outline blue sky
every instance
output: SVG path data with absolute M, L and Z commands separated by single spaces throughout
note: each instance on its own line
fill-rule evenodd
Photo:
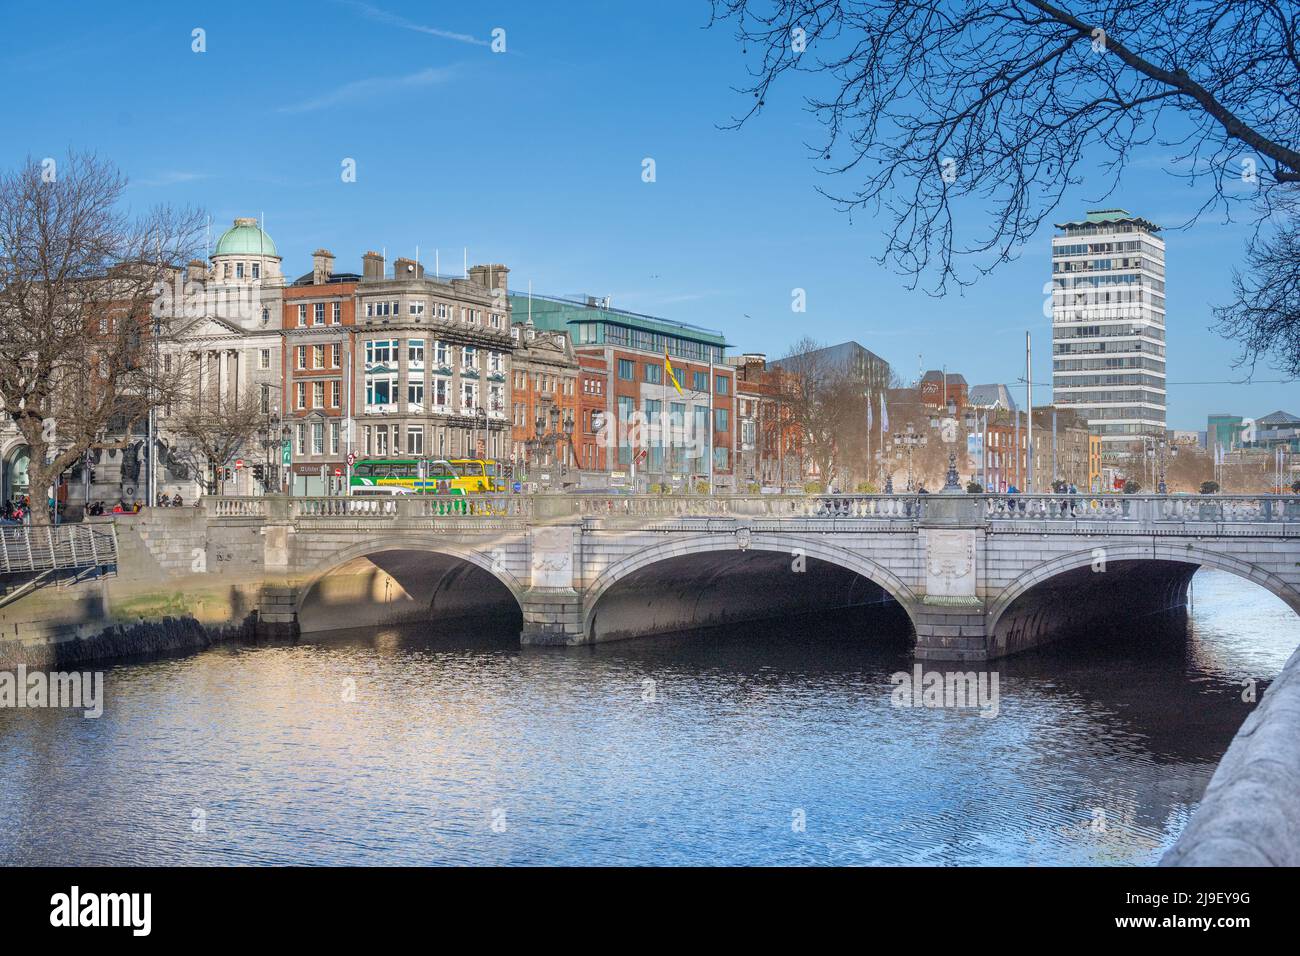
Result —
M 459 269 L 464 246 L 472 262 L 501 261 L 512 269 L 512 285 L 545 293 L 611 295 L 615 305 L 719 329 L 737 349 L 779 355 L 805 332 L 829 343 L 853 338 L 882 355 L 910 380 L 919 363 L 962 372 L 970 382 L 1014 382 L 1023 375 L 1023 331 L 1035 333 L 1035 381 L 1050 382 L 1050 323 L 1042 316 L 1043 284 L 1050 276 L 1049 227 L 1012 262 L 962 292 L 935 299 L 879 265 L 880 224 L 867 215 L 851 220 L 814 191 L 828 181 L 816 171 L 805 146 L 820 136 L 795 87 L 779 90 L 760 117 L 739 133 L 718 128 L 748 104 L 731 88 L 745 83 L 744 61 L 727 26 L 707 30 L 707 1 L 452 4 L 321 0 L 309 3 L 70 5 L 59 16 L 38 5 L 8 5 L 0 49 L 0 76 L 8 92 L 0 166 L 88 147 L 113 160 L 129 175 L 131 204 L 192 203 L 212 212 L 215 235 L 236 216 L 262 214 L 292 276 L 308 271 L 313 248 L 331 248 L 341 268 L 358 270 L 366 248 L 442 261 L 443 273 Z M 1280 407 L 1300 413 L 1296 384 L 1221 385 L 1244 375 L 1232 366 L 1234 347 L 1209 330 L 1211 305 L 1226 298 L 1247 230 L 1210 217 L 1188 231 L 1167 231 L 1169 421 L 1172 428 L 1203 428 L 1210 411 L 1261 415 Z M 1166 171 L 1172 150 L 1153 146 L 1127 170 L 1120 189 L 1105 201 L 1167 225 L 1184 221 L 1203 197 Z M 1101 178 L 1081 189 L 1056 220 L 1077 217 L 1105 189 Z M 791 313 L 793 288 L 807 290 L 807 313 Z M 505 29 L 506 54 L 490 50 L 493 29 Z M 342 182 L 341 162 L 356 160 L 357 182 Z M 206 30 L 206 53 L 191 51 L 194 28 Z M 656 182 L 641 181 L 646 156 L 656 161 Z M 1261 368 L 1257 380 L 1283 377 Z

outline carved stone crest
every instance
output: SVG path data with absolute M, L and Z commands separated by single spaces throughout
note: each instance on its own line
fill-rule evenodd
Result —
M 975 535 L 973 531 L 961 530 L 929 530 L 926 536 L 926 596 L 974 596 L 976 592 L 975 567 Z
M 748 527 L 740 527 L 735 532 L 735 536 L 737 544 L 740 550 L 745 551 L 750 547 L 751 541 L 751 533 Z

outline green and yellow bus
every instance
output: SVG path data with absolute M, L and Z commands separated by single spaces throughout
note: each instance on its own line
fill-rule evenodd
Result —
M 418 494 L 448 494 L 459 495 L 505 491 L 506 485 L 498 462 L 473 459 L 459 459 L 453 460 L 414 458 L 364 458 L 353 463 L 350 485 L 351 489 L 399 486 Z

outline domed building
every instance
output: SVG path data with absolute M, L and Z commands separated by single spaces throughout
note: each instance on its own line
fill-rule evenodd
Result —
M 256 218 L 243 217 L 234 219 L 233 225 L 221 235 L 210 257 L 212 266 L 210 276 L 212 281 L 223 283 L 234 282 L 255 282 L 278 283 L 282 281 L 281 260 L 274 242 L 261 227 Z

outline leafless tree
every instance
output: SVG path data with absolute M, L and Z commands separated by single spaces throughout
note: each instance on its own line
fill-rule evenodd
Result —
M 189 468 L 198 480 L 205 484 L 208 493 L 215 493 L 223 483 L 219 471 L 214 482 L 207 479 L 212 470 L 230 467 L 240 455 L 251 449 L 258 430 L 266 423 L 266 415 L 261 411 L 259 392 L 251 385 L 243 395 L 224 399 L 211 388 L 204 387 L 196 369 L 188 369 L 184 375 L 185 386 L 178 396 L 178 402 L 165 419 L 164 429 L 171 446 L 171 457 Z
M 1300 178 L 1300 21 L 1293 3 L 1277 0 L 712 0 L 713 23 L 730 23 L 750 60 L 749 105 L 733 122 L 740 126 L 760 112 L 778 82 L 800 74 L 814 75 L 806 104 L 826 128 L 823 140 L 809 145 L 825 172 L 849 180 L 843 191 L 823 191 L 848 211 L 867 210 L 881 216 L 886 240 L 880 259 L 937 293 L 973 279 L 963 260 L 978 274 L 1012 258 L 1086 172 L 1100 171 L 1107 196 L 1136 150 L 1154 143 L 1175 150 L 1171 173 L 1208 184 L 1197 214 L 1244 208 L 1258 227 L 1248 265 L 1276 269 L 1244 278 L 1219 315 L 1219 328 L 1240 338 L 1248 362 L 1269 354 L 1293 371 L 1300 362 L 1299 312 L 1294 291 L 1300 279 L 1293 197 Z
M 168 400 L 169 383 L 156 370 L 153 306 L 162 288 L 176 274 L 170 264 L 187 261 L 198 247 L 202 215 L 160 207 L 134 217 L 124 210 L 122 201 L 126 180 L 115 167 L 93 155 L 72 153 L 63 159 L 28 160 L 16 170 L 0 174 L 0 404 L 31 450 L 29 468 L 33 522 L 41 525 L 49 519 L 41 500 L 59 476 L 102 438 L 110 423 L 125 424 L 126 434 L 152 404 Z
M 804 337 L 794 344 L 779 364 L 784 374 L 780 380 L 781 401 L 790 422 L 802 437 L 802 449 L 805 460 L 816 472 L 824 489 L 828 489 L 838 468 L 844 464 L 844 447 L 856 415 L 865 417 L 861 386 L 855 382 L 843 367 L 827 358 L 820 344 L 809 337 Z

